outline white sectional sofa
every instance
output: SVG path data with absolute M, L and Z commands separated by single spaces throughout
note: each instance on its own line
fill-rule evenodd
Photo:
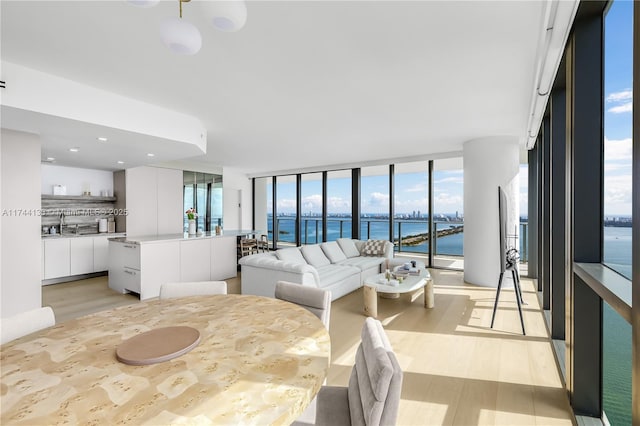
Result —
M 364 279 L 370 276 L 381 272 L 385 266 L 386 260 L 393 257 L 393 244 L 388 241 L 366 241 L 343 238 L 333 242 L 281 249 L 274 252 L 250 255 L 240 259 L 242 276 L 241 285 L 241 294 L 247 294 L 274 297 L 276 282 L 282 280 L 320 288 L 331 291 L 333 301 L 361 287 Z

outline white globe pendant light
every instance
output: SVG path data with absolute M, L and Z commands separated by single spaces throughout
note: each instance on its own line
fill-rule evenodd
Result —
M 202 39 L 199 30 L 191 23 L 182 19 L 182 7 L 183 3 L 187 3 L 191 0 L 179 0 L 179 18 L 169 18 L 162 21 L 160 28 L 160 33 L 162 42 L 168 49 L 177 54 L 190 55 L 196 54 L 200 49 L 202 45 Z
M 159 3 L 160 0 L 127 0 L 128 3 L 134 6 L 142 8 L 149 8 L 155 6 Z
M 203 2 L 207 19 L 217 30 L 228 32 L 234 32 L 239 30 L 245 25 L 247 17 L 247 9 L 244 0 L 210 0 Z
M 160 28 L 161 38 L 162 42 L 168 49 L 177 54 L 192 55 L 197 53 L 200 49 L 202 45 L 202 39 L 199 30 L 191 23 L 181 18 L 175 17 L 163 20 Z

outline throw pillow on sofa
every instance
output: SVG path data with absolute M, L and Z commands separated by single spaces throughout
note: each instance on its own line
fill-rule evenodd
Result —
M 347 257 L 341 249 L 337 242 L 333 241 L 331 242 L 327 242 L 320 245 L 324 253 L 329 259 L 333 263 L 337 263 L 347 259 Z
M 384 256 L 385 247 L 386 241 L 382 240 L 367 240 L 362 247 L 361 254 L 363 256 Z
M 308 264 L 309 264 L 315 267 L 319 267 L 331 264 L 331 261 L 327 258 L 319 245 L 309 245 L 301 247 L 301 251 Z
M 360 256 L 360 252 L 356 246 L 354 240 L 347 238 L 341 238 L 337 240 L 340 247 L 348 259 L 349 258 L 356 257 Z
M 298 248 L 287 248 L 285 249 L 281 249 L 276 251 L 276 257 L 280 260 L 298 264 L 307 264 L 307 262 Z

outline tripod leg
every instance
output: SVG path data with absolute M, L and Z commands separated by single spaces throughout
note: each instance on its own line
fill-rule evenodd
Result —
M 493 328 L 496 313 L 500 292 L 504 274 L 504 272 L 501 272 L 499 278 L 495 302 L 494 303 L 494 307 L 492 315 L 491 326 L 489 327 Z
M 515 270 L 512 270 L 512 274 L 514 282 L 514 287 L 517 304 L 523 333 L 523 335 L 526 335 L 524 322 L 523 317 L 521 302 L 521 293 L 519 281 L 516 274 Z
M 517 280 L 518 285 L 518 289 L 520 300 L 522 304 L 523 305 L 527 305 L 523 298 L 522 293 L 519 276 L 519 271 L 516 264 L 515 269 L 515 276 Z
M 520 282 L 517 270 L 512 270 L 512 275 L 514 282 L 514 289 L 516 292 L 516 294 L 519 299 L 521 304 L 524 305 L 526 304 L 523 299 L 520 283 Z

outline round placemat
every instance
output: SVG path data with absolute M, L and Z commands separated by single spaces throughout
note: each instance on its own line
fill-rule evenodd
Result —
M 200 341 L 200 332 L 192 327 L 180 326 L 155 329 L 133 337 L 125 341 L 116 348 L 116 356 L 119 361 L 131 365 L 148 365 L 167 361 L 182 355 L 188 352 L 198 345 Z

